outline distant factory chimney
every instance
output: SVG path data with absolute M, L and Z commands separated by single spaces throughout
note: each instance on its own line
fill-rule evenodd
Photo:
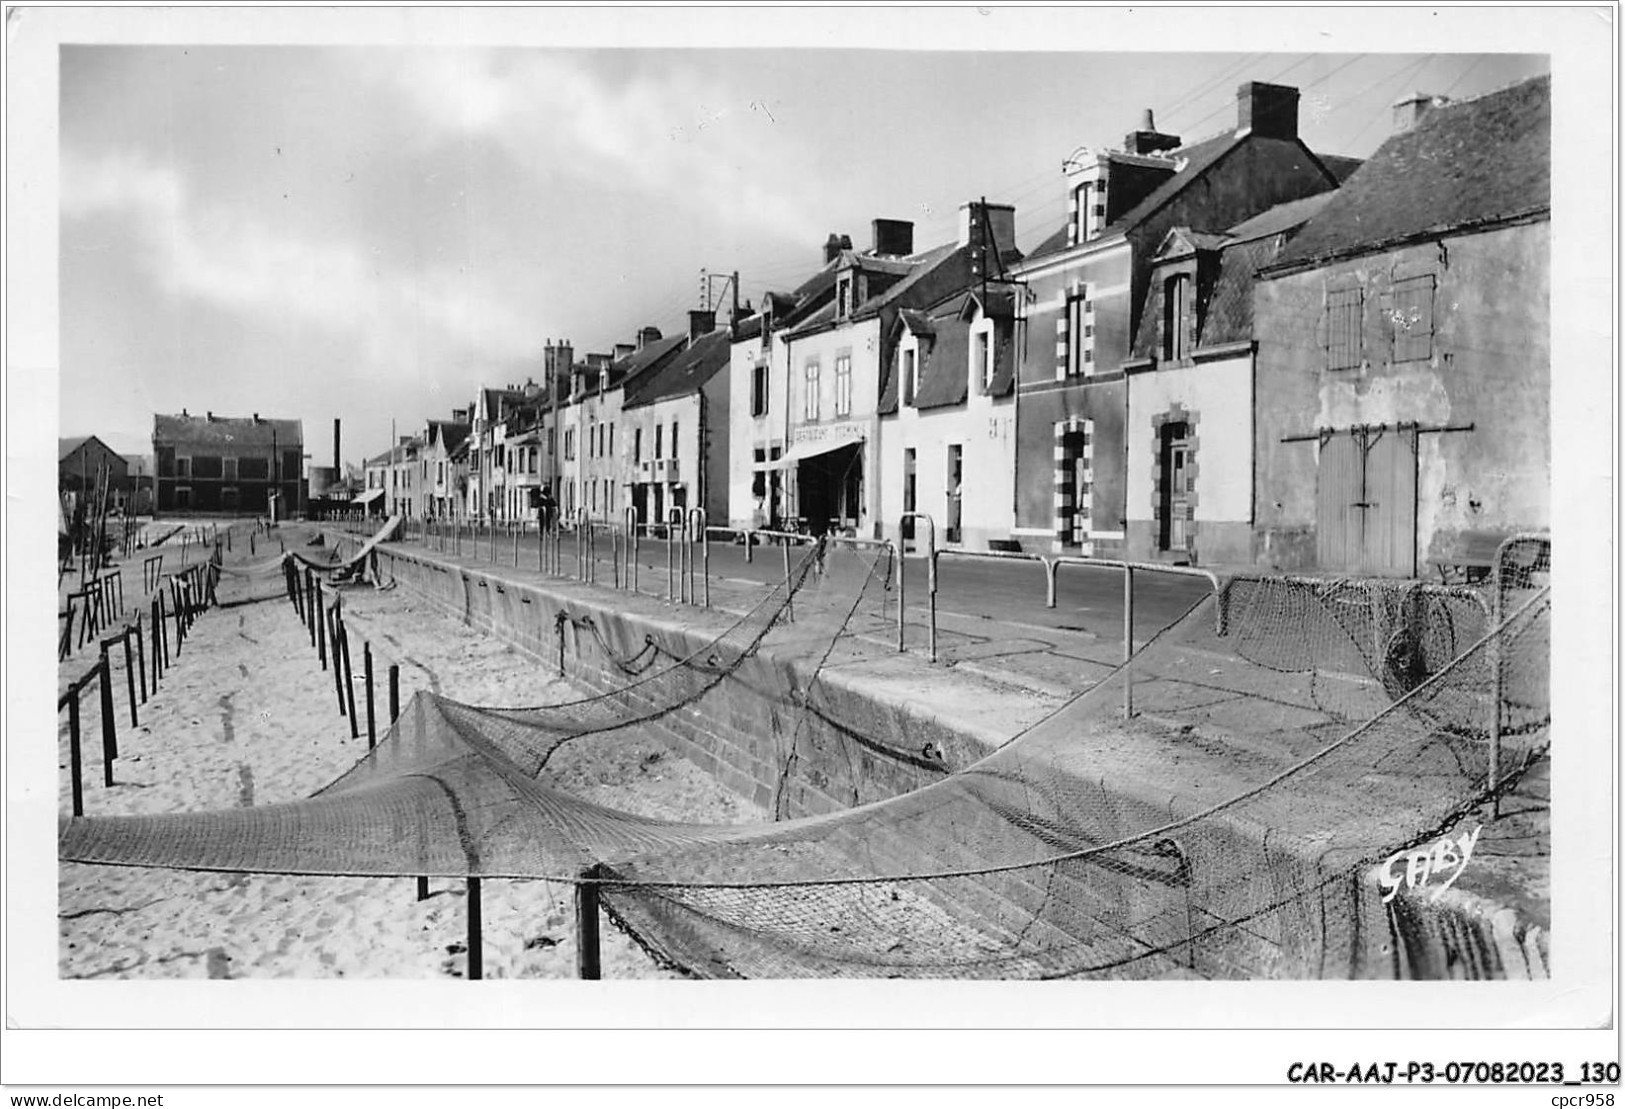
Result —
M 335 418 L 333 422 L 333 463 L 335 474 L 341 472 L 342 468 L 340 451 L 341 443 L 341 422 L 339 418 Z

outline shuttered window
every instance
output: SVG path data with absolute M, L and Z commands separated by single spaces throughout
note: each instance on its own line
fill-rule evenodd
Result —
M 1327 367 L 1332 370 L 1359 368 L 1362 359 L 1361 327 L 1363 302 L 1361 289 L 1330 291 L 1327 297 L 1326 341 L 1327 345 Z
M 1430 274 L 1396 282 L 1393 287 L 1390 320 L 1393 348 L 1393 361 L 1398 362 L 1431 359 L 1433 354 L 1433 323 L 1434 277 Z

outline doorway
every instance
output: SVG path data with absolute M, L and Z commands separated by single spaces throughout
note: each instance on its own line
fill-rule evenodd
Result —
M 1320 568 L 1374 576 L 1414 577 L 1416 573 L 1417 431 L 1413 425 L 1399 428 L 1363 427 L 1328 434 L 1321 444 L 1317 473 L 1317 556 Z

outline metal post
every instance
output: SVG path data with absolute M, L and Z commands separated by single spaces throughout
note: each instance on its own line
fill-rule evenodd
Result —
M 1133 717 L 1133 680 L 1131 664 L 1133 653 L 1133 615 L 1134 609 L 1133 568 L 1125 564 L 1123 582 L 1123 633 L 1124 637 L 1123 650 L 1124 674 L 1124 718 L 1128 719 Z
M 391 724 L 398 720 L 400 713 L 399 665 L 392 663 L 389 668 L 388 674 L 389 690 L 389 711 Z
M 72 812 L 74 816 L 83 816 L 83 794 L 81 760 L 81 730 L 79 696 L 79 691 L 77 685 L 69 692 L 69 726 L 70 768 L 72 799 Z
M 634 594 L 637 590 L 636 583 L 637 520 L 637 511 L 635 505 L 628 505 L 623 514 L 627 536 L 624 552 L 626 564 L 622 580 L 625 587 Z
M 697 516 L 698 522 L 698 535 L 701 552 L 701 573 L 703 584 L 703 606 L 710 608 L 709 575 L 709 546 L 707 518 L 704 508 L 696 506 L 688 511 L 688 520 L 691 525 Z M 689 586 L 690 600 L 693 601 L 693 586 L 692 582 L 693 562 L 692 549 L 689 551 L 689 569 L 690 577 Z
M 1488 646 L 1491 674 L 1490 718 L 1487 785 L 1491 792 L 1490 819 L 1494 821 L 1499 819 L 1499 795 L 1496 791 L 1499 784 L 1502 733 L 1501 704 L 1504 692 L 1503 687 L 1502 653 L 1500 648 L 1503 611 L 1503 593 L 1502 556 L 1506 549 L 1504 543 L 1497 551 L 1495 565 L 1492 570 L 1491 601 L 1491 638 Z
M 599 909 L 600 893 L 598 884 L 599 868 L 595 866 L 583 872 L 575 887 L 576 895 L 577 953 L 578 978 L 584 980 L 600 980 L 601 974 L 599 927 Z
M 372 750 L 376 745 L 376 729 L 373 658 L 369 642 L 364 642 L 364 665 L 365 703 L 367 718 L 368 740 L 368 749 Z
M 483 945 L 481 911 L 481 879 L 470 875 L 467 879 L 467 976 L 469 980 L 480 980 L 483 976 Z
M 138 727 L 137 710 L 136 677 L 136 670 L 133 661 L 133 654 L 130 642 L 131 629 L 127 628 L 122 638 L 124 653 L 132 729 Z
M 113 761 L 118 757 L 109 660 L 104 646 L 100 662 L 100 684 L 103 745 L 104 779 L 106 787 L 113 787 Z
M 668 601 L 675 601 L 677 589 L 676 582 L 674 536 L 669 514 L 666 523 L 666 547 L 668 578 Z
M 786 589 L 785 612 L 789 622 L 794 622 L 793 599 L 793 591 L 791 573 L 788 535 L 780 538 L 783 561 L 784 580 Z

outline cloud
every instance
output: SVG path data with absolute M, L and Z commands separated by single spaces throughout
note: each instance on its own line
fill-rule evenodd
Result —
M 379 59 L 370 74 L 402 90 L 435 135 L 444 140 L 488 139 L 539 175 L 563 173 L 643 190 L 655 201 L 802 243 L 816 237 L 815 198 L 801 195 L 785 167 L 797 165 L 803 153 L 763 104 L 743 100 L 695 68 L 672 67 L 656 72 L 613 73 L 590 64 L 588 58 L 561 52 L 525 56 L 486 51 L 411 52 L 408 62 Z
M 143 248 L 140 261 L 167 293 L 256 317 L 264 327 L 296 329 L 309 325 L 351 337 L 367 357 L 363 369 L 378 375 L 414 365 L 429 373 L 439 369 L 442 362 L 490 358 L 517 358 L 539 346 L 524 315 L 506 301 L 499 283 L 476 272 L 445 267 L 385 270 L 372 250 L 341 239 L 304 237 L 255 213 L 199 203 L 175 172 L 125 154 L 89 158 L 63 151 L 61 216 L 67 221 L 111 214 L 135 229 Z

